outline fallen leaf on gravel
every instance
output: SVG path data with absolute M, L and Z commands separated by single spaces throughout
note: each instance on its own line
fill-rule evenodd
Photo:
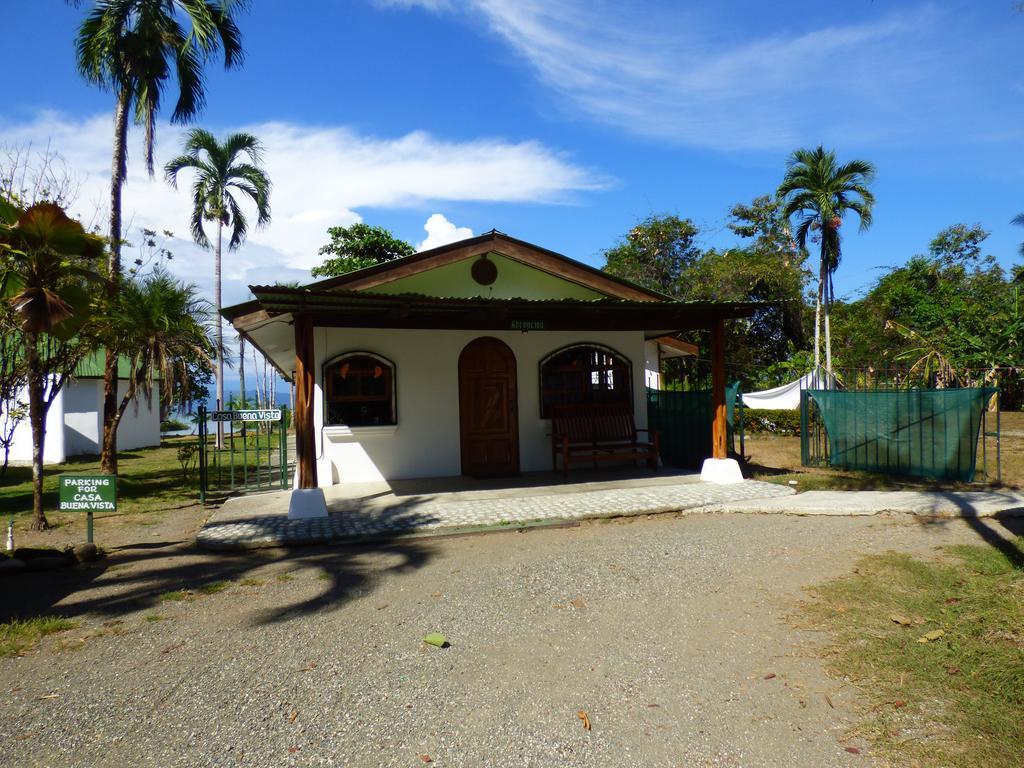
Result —
M 646 705 L 649 708 L 660 708 L 660 705 L 656 703 L 651 703 Z
M 825 695 L 824 698 L 829 707 L 834 709 L 835 707 L 831 699 L 828 695 Z
M 428 634 L 423 638 L 423 642 L 436 647 L 441 648 L 448 647 L 449 644 L 446 638 L 443 634 L 437 632 Z
M 162 654 L 168 654 L 173 651 L 185 645 L 185 641 L 180 641 L 180 642 L 169 645 L 162 649 Z
M 419 759 L 424 763 L 429 763 L 433 762 L 432 758 L 427 754 L 420 754 Z
M 904 626 L 909 626 L 912 624 L 912 620 L 905 616 L 897 614 L 890 615 L 890 620 L 899 625 Z
M 24 734 L 19 735 L 15 737 L 15 740 L 26 740 L 38 734 L 38 732 L 32 731 Z
M 288 753 L 292 754 L 296 753 L 301 750 L 301 747 L 293 746 L 292 747 L 288 747 Z
M 582 725 L 585 731 L 591 731 L 591 725 L 590 720 L 586 712 L 580 709 L 577 714 L 578 718 L 582 721 Z
M 299 672 L 308 672 L 317 667 L 317 662 L 311 660 L 307 666 L 295 671 Z
M 766 680 L 770 680 L 775 678 L 777 673 L 771 672 L 765 675 L 763 679 Z
M 572 606 L 579 609 L 585 608 L 585 602 L 578 598 L 576 598 L 569 601 Z
M 929 632 L 918 638 L 918 643 L 928 643 L 939 639 L 945 635 L 944 630 L 938 629 Z
M 850 746 L 851 747 L 844 747 L 845 751 L 851 754 L 858 755 L 862 752 L 859 748 Z
M 296 720 L 298 716 L 298 711 L 294 711 L 289 718 L 289 723 L 294 723 Z

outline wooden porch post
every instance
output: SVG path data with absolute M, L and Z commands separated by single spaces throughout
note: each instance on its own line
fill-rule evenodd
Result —
M 713 416 L 712 435 L 712 458 L 717 459 L 727 459 L 727 424 L 724 321 L 721 317 L 713 322 L 711 334 L 712 390 Z
M 294 317 L 295 347 L 295 406 L 296 448 L 298 487 L 302 489 L 316 488 L 318 484 L 317 477 L 314 423 L 314 346 L 312 318 L 308 314 L 300 313 Z

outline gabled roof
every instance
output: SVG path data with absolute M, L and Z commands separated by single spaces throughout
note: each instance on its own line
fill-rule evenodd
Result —
M 581 285 L 611 297 L 636 301 L 659 301 L 672 300 L 671 296 L 654 291 L 537 245 L 492 230 L 487 233 L 338 276 L 312 283 L 304 287 L 313 292 L 344 290 L 369 290 L 381 285 L 435 268 L 483 254 L 494 252 L 571 282 Z

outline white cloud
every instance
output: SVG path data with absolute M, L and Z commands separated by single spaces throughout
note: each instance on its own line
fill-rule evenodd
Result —
M 443 214 L 433 213 L 424 224 L 424 229 L 427 233 L 427 237 L 416 246 L 418 252 L 441 246 L 464 239 L 473 237 L 473 230 L 467 227 L 458 227 L 447 219 Z
M 756 32 L 736 20 L 736 10 L 721 2 L 697 10 L 685 4 L 594 0 L 462 0 L 459 4 L 426 0 L 398 0 L 390 5 L 417 6 L 437 12 L 461 10 L 476 27 L 487 29 L 522 57 L 565 106 L 629 132 L 674 142 L 720 149 L 790 149 L 798 142 L 851 139 L 866 144 L 927 137 L 954 140 L 995 130 L 982 116 L 1005 109 L 1006 98 L 981 98 L 991 70 L 1001 68 L 997 46 L 965 44 L 968 33 L 949 35 L 949 30 L 964 28 L 970 21 L 960 10 L 956 18 L 927 4 L 872 15 L 868 21 L 809 26 L 796 11 L 773 14 L 778 32 Z M 951 109 L 956 103 L 971 104 L 971 109 Z
M 250 130 L 265 143 L 265 165 L 273 183 L 272 222 L 265 230 L 251 230 L 246 244 L 224 258 L 225 301 L 245 299 L 247 281 L 308 279 L 308 269 L 321 261 L 317 254 L 327 227 L 361 222 L 363 209 L 415 207 L 445 201 L 562 203 L 578 192 L 605 188 L 607 181 L 536 141 L 510 142 L 495 138 L 450 142 L 420 131 L 393 138 L 361 135 L 347 128 L 274 122 L 230 128 Z M 87 221 L 105 219 L 108 196 L 112 121 L 108 115 L 76 120 L 51 111 L 24 123 L 0 123 L 0 146 L 32 144 L 41 149 L 49 142 L 85 180 L 75 212 Z M 133 238 L 141 227 L 172 230 L 180 236 L 168 245 L 178 255 L 172 265 L 176 274 L 198 283 L 208 296 L 212 278 L 212 255 L 193 245 L 188 238 L 191 178 L 183 177 L 175 191 L 162 178 L 148 179 L 142 166 L 141 137 L 134 129 L 129 143 L 129 170 L 123 205 L 126 235 Z M 161 125 L 156 153 L 158 167 L 180 150 L 182 130 Z

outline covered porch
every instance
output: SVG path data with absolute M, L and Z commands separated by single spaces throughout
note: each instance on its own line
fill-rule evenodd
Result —
M 421 450 L 456 457 L 446 463 L 458 474 L 460 399 L 465 387 L 459 352 L 474 340 L 488 339 L 507 348 L 510 358 L 506 406 L 498 409 L 510 418 L 514 457 L 500 484 L 514 488 L 516 475 L 550 467 L 550 446 L 551 425 L 543 411 L 543 393 L 538 391 L 537 366 L 545 353 L 592 341 L 623 351 L 637 428 L 647 427 L 643 365 L 645 344 L 676 338 L 681 331 L 706 330 L 710 337 L 713 404 L 711 460 L 727 460 L 727 435 L 724 321 L 751 315 L 758 306 L 749 304 L 618 299 L 546 299 L 442 298 L 411 294 L 378 294 L 350 290 L 254 286 L 255 301 L 225 312 L 236 328 L 265 353 L 295 385 L 296 489 L 331 488 L 340 481 L 323 475 L 325 471 L 344 472 L 344 460 L 325 467 L 325 452 L 339 441 L 346 445 L 362 440 L 372 464 L 383 468 L 378 479 L 389 480 L 435 473 L 408 474 L 413 462 L 406 459 L 403 470 L 387 471 L 386 464 L 399 451 Z M 397 404 L 403 420 L 386 427 L 327 427 L 324 412 L 325 366 L 342 351 L 365 346 L 386 366 L 397 358 L 405 376 L 411 371 L 422 391 L 412 399 L 407 378 Z M 462 473 L 467 475 L 467 440 L 462 434 Z M 419 414 L 430 413 L 435 421 L 427 428 Z M 362 461 L 363 452 L 350 454 Z

